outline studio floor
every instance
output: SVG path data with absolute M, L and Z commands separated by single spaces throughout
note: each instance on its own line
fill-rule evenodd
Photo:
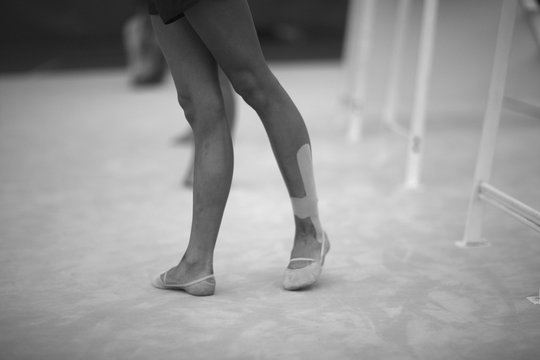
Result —
M 319 284 L 308 291 L 286 292 L 280 286 L 282 272 L 287 264 L 293 233 L 290 203 L 263 130 L 254 112 L 239 101 L 238 126 L 235 135 L 235 176 L 215 255 L 216 291 L 213 297 L 197 298 L 178 292 L 158 290 L 150 286 L 150 278 L 178 262 L 187 241 L 191 216 L 191 192 L 180 184 L 191 155 L 190 146 L 177 146 L 173 139 L 187 129 L 176 103 L 172 82 L 150 89 L 132 89 L 123 70 L 2 75 L 0 83 L 0 359 L 474 359 L 537 359 L 540 353 L 540 307 L 525 299 L 538 293 L 540 285 L 540 235 L 494 208 L 486 211 L 483 232 L 491 247 L 461 250 L 453 244 L 462 238 L 481 126 L 481 113 L 429 111 L 421 190 L 413 191 L 403 189 L 407 140 L 382 127 L 375 112 L 368 117 L 362 142 L 346 142 L 346 124 L 339 112 L 341 68 L 338 62 L 272 64 L 273 70 L 296 101 L 311 131 L 321 216 L 333 244 Z M 493 183 L 533 207 L 540 208 L 540 122 L 532 117 L 505 110 L 497 145 Z

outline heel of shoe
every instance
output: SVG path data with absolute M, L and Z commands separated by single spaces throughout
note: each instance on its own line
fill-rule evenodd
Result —
M 202 281 L 189 285 L 184 288 L 184 291 L 192 295 L 197 296 L 212 296 L 215 292 L 215 284 L 216 286 L 215 278 L 211 277 L 213 278 L 206 279 Z
M 322 245 L 323 245 L 321 257 L 321 266 L 323 266 L 325 261 L 325 258 L 328 252 L 330 251 L 331 247 L 330 242 L 326 233 L 324 235 L 324 240 Z

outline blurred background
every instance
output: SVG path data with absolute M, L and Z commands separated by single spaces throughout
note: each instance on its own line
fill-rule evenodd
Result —
M 26 1 L 6 0 L 0 15 L 0 39 L 3 48 L 0 60 L 0 71 L 21 71 L 35 69 L 52 70 L 81 68 L 120 67 L 125 63 L 124 48 L 122 41 L 123 24 L 135 13 L 137 1 L 129 0 L 108 1 L 104 0 L 89 1 L 77 0 L 53 0 L 45 2 L 34 0 Z M 294 1 L 280 0 L 251 0 L 249 1 L 260 36 L 265 45 L 268 59 L 338 58 L 340 54 L 347 6 L 347 0 L 298 0 Z M 309 16 L 305 15 L 309 8 Z
M 125 67 L 127 55 L 123 34 L 126 23 L 136 12 L 137 1 L 131 0 L 108 1 L 54 0 L 46 2 L 6 0 L 0 16 L 0 39 L 3 54 L 0 58 L 0 73 L 35 71 L 56 71 L 80 69 L 108 69 Z M 431 107 L 446 111 L 482 111 L 492 62 L 500 1 L 482 0 L 468 1 L 440 1 L 439 7 L 431 93 Z M 348 0 L 249 0 L 265 55 L 269 61 L 293 61 L 342 60 L 348 5 Z M 396 20 L 396 3 L 392 1 L 380 1 L 377 7 L 369 74 L 368 110 L 379 112 L 386 85 L 390 53 L 393 43 L 393 26 Z M 513 50 L 507 92 L 513 96 L 535 102 L 531 95 L 537 93 L 540 82 L 530 79 L 530 69 L 537 65 L 538 44 L 524 11 L 520 9 L 519 17 Z M 409 111 L 412 91 L 406 91 L 413 81 L 421 19 L 422 2 L 414 0 L 408 30 L 407 50 L 403 58 L 404 89 L 402 100 L 403 111 Z

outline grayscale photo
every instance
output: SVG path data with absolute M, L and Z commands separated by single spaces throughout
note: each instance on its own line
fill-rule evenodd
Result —
M 0 360 L 302 360 L 535 360 L 540 358 L 540 0 L 27 0 L 5 0 L 0 20 Z

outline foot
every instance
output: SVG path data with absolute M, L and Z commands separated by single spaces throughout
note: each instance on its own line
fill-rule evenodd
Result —
M 182 290 L 192 295 L 203 296 L 213 295 L 215 290 L 215 280 L 212 269 L 204 266 L 199 266 L 197 265 L 187 266 L 182 262 L 180 264 L 162 273 L 153 280 L 152 285 L 161 289 L 178 290 Z
M 319 279 L 326 255 L 331 247 L 326 234 L 323 234 L 320 240 L 313 236 L 309 236 L 304 238 L 296 238 L 295 243 L 287 269 L 285 271 L 283 279 L 283 287 L 287 290 L 297 290 L 309 287 L 315 283 Z
M 313 235 L 305 235 L 296 236 L 291 254 L 290 259 L 300 259 L 290 262 L 287 267 L 289 269 L 299 269 L 311 264 L 314 260 L 316 261 L 320 260 L 322 243 L 322 236 L 319 240 Z M 314 259 L 312 260 L 299 260 L 301 259 Z
M 193 172 L 193 168 L 189 169 L 185 176 L 183 180 L 183 186 L 187 188 L 192 188 L 194 183 Z
M 184 133 L 179 135 L 173 139 L 173 143 L 176 145 L 181 145 L 192 144 L 194 140 L 193 139 L 193 135 L 191 131 L 187 131 Z

